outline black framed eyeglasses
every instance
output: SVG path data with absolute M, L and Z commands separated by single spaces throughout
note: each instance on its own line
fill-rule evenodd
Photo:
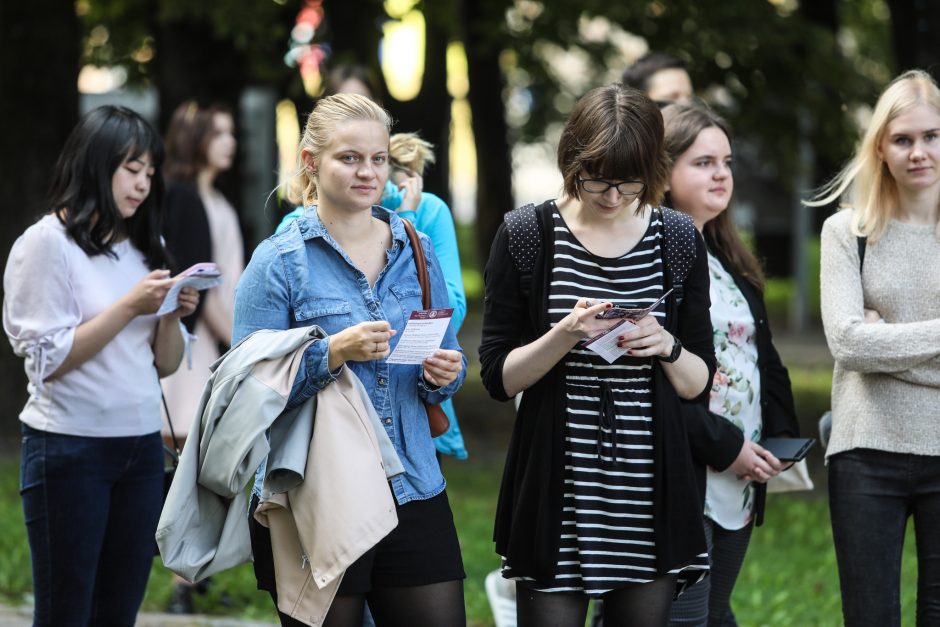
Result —
M 638 181 L 626 181 L 618 183 L 614 183 L 599 179 L 584 179 L 578 176 L 577 181 L 583 191 L 594 194 L 602 194 L 607 192 L 610 188 L 615 187 L 620 195 L 626 197 L 635 197 L 641 194 L 645 189 L 645 183 Z

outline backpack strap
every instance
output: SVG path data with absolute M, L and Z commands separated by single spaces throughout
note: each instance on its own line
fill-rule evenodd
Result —
M 864 261 L 866 252 L 867 242 L 867 236 L 857 236 L 857 240 L 859 263 L 860 276 L 864 265 Z
M 665 207 L 660 207 L 664 226 L 663 231 L 666 262 L 677 304 L 681 304 L 683 297 L 683 284 L 696 258 L 696 232 L 694 224 L 688 215 Z M 504 219 L 509 237 L 509 251 L 515 266 L 520 275 L 520 290 L 526 297 L 531 291 L 532 276 L 536 258 L 542 245 L 540 229 L 536 206 L 530 203 L 506 213 Z
M 527 297 L 531 291 L 532 277 L 536 259 L 541 247 L 541 236 L 539 222 L 535 205 L 530 203 L 506 213 L 504 219 L 509 238 L 509 251 L 515 266 L 520 276 L 520 291 Z
M 696 258 L 696 230 L 692 219 L 686 214 L 667 207 L 660 207 L 664 226 L 663 230 L 666 264 L 666 271 L 669 273 L 677 304 L 681 304 L 684 296 L 683 287 L 684 282 Z

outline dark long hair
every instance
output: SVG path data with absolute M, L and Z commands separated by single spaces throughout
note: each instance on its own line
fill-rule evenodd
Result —
M 166 253 L 160 239 L 164 192 L 164 185 L 160 169 L 164 155 L 162 141 L 150 125 L 137 113 L 125 107 L 108 105 L 96 108 L 84 116 L 70 134 L 54 168 L 49 195 L 49 206 L 78 246 L 89 256 L 105 254 L 114 257 L 113 244 L 126 234 L 135 247 L 144 254 L 147 264 L 152 270 L 166 265 Z M 149 151 L 154 172 L 149 193 L 131 218 L 124 219 L 117 208 L 112 190 L 113 175 L 125 160 L 136 158 Z
M 220 104 L 213 104 L 209 106 L 200 106 L 194 99 L 181 103 L 172 116 L 165 136 L 166 150 L 166 161 L 164 170 L 167 181 L 195 183 L 200 171 L 208 166 L 207 156 L 209 144 L 216 134 L 215 127 L 215 114 L 225 114 L 232 117 L 231 110 Z
M 674 163 L 693 144 L 702 130 L 714 127 L 721 130 L 731 143 L 730 126 L 723 118 L 701 105 L 671 104 L 662 110 L 665 124 L 665 150 Z M 731 270 L 744 278 L 762 293 L 764 286 L 764 275 L 760 264 L 752 252 L 742 241 L 727 209 L 705 224 L 703 228 L 703 235 L 707 243 L 729 265 Z M 678 210 L 683 209 L 675 206 L 667 191 L 665 197 L 665 204 Z

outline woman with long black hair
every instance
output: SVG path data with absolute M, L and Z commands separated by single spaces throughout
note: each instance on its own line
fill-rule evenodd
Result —
M 185 346 L 179 318 L 194 312 L 199 295 L 188 287 L 180 291 L 177 310 L 158 318 L 155 314 L 172 284 L 160 235 L 163 143 L 147 122 L 128 108 L 107 106 L 90 111 L 73 130 L 52 173 L 48 212 L 13 244 L 4 275 L 3 327 L 17 355 L 24 357 L 30 397 L 22 412 L 21 491 L 32 560 L 36 625 L 133 625 L 144 593 L 153 558 L 153 538 L 162 504 L 163 450 L 160 432 L 160 378 L 176 370 Z

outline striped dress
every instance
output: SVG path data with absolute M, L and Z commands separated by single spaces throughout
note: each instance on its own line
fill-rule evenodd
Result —
M 620 588 L 653 580 L 656 576 L 653 519 L 652 359 L 623 356 L 611 364 L 587 349 L 576 347 L 565 358 L 567 409 L 566 421 L 565 484 L 560 552 L 554 583 L 538 589 L 551 592 L 574 591 L 596 596 Z M 568 314 L 580 298 L 608 301 L 628 307 L 645 307 L 660 297 L 663 291 L 663 267 L 660 249 L 662 220 L 660 210 L 654 210 L 646 233 L 634 249 L 617 259 L 594 256 L 579 243 L 555 208 L 553 213 L 554 237 L 554 264 L 549 292 L 549 316 L 553 326 Z M 699 580 L 708 569 L 706 553 L 684 569 L 678 569 L 678 591 Z M 503 576 L 524 580 L 506 563 Z M 665 315 L 665 303 L 652 312 L 663 323 Z

